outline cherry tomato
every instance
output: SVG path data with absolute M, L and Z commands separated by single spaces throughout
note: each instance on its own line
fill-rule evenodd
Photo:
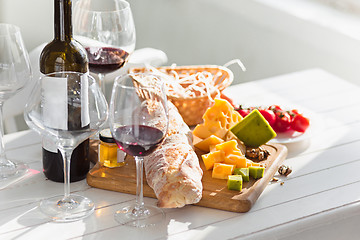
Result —
M 274 111 L 274 112 L 277 111 L 282 111 L 283 109 L 278 105 L 272 105 L 268 107 L 268 109 Z
M 295 115 L 292 122 L 291 123 L 291 128 L 295 131 L 301 132 L 305 132 L 309 126 L 310 124 L 310 120 L 302 115 L 303 114 L 298 114 L 296 115 Z
M 277 111 L 275 111 L 276 119 L 274 125 L 272 126 L 275 131 L 279 133 L 282 132 L 284 132 L 290 129 L 291 122 L 291 118 L 288 112 L 279 110 Z
M 265 109 L 259 109 L 259 111 L 262 115 L 268 122 L 271 125 L 269 126 L 274 126 L 276 119 L 275 113 L 271 110 Z
M 242 117 L 246 117 L 250 112 L 250 109 L 242 109 L 240 108 L 236 110 L 240 113 L 240 114 Z

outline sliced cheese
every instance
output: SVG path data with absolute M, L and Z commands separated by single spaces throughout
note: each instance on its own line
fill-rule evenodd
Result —
M 216 145 L 220 143 L 224 142 L 224 140 L 214 135 L 212 135 L 207 138 L 195 144 L 194 146 L 199 149 L 205 152 L 209 152 L 210 150 L 210 146 L 212 145 Z

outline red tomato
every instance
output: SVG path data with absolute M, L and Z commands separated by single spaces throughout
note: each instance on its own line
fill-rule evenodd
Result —
M 293 119 L 293 121 L 291 123 L 291 128 L 295 131 L 301 132 L 305 132 L 309 126 L 310 124 L 310 120 L 302 115 L 301 114 L 297 114 Z
M 240 113 L 240 114 L 242 117 L 246 117 L 250 112 L 250 110 L 248 109 L 242 109 L 240 108 L 236 110 Z
M 276 118 L 275 114 L 272 110 L 260 109 L 259 110 L 259 111 L 262 115 L 268 122 L 271 125 L 269 126 L 273 126 L 275 124 Z
M 275 112 L 276 111 L 280 111 L 283 109 L 278 105 L 272 105 L 268 107 L 268 109 L 274 111 Z
M 278 110 L 280 111 L 275 111 L 276 119 L 274 125 L 272 126 L 275 131 L 281 133 L 279 132 L 284 132 L 290 129 L 291 122 L 291 118 L 288 112 Z

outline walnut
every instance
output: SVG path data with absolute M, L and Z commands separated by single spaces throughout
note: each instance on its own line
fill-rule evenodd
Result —
M 270 154 L 269 151 L 261 147 L 255 148 L 253 148 L 247 147 L 245 156 L 248 158 L 257 160 L 262 161 L 262 160 L 266 160 Z
M 279 174 L 287 176 L 292 172 L 292 168 L 290 166 L 282 165 L 278 168 L 278 170 Z

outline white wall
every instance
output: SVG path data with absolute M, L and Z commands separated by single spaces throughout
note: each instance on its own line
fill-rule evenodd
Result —
M 22 32 L 26 47 L 29 51 L 33 49 L 37 46 L 46 41 L 51 41 L 53 34 L 53 0 L 0 0 L 0 22 L 11 23 L 19 26 Z
M 153 0 L 129 0 L 133 10 L 137 31 L 137 48 L 152 47 L 160 49 L 166 52 L 169 58 L 169 64 L 175 63 L 179 65 L 198 64 L 217 64 L 221 65 L 234 58 L 240 58 L 249 70 L 243 74 L 237 66 L 231 66 L 236 78 L 235 82 L 249 81 L 307 68 L 320 67 L 350 81 L 357 83 L 360 70 L 357 66 L 360 58 L 360 41 L 338 30 L 331 29 L 316 22 L 316 12 L 305 8 L 303 4 L 310 0 L 289 0 L 285 1 L 269 0 Z M 0 0 L 0 21 L 13 23 L 20 26 L 28 49 L 31 50 L 40 44 L 51 40 L 53 33 L 53 0 Z M 328 21 L 325 17 L 321 16 L 323 22 Z M 290 12 L 294 9 L 298 12 Z

